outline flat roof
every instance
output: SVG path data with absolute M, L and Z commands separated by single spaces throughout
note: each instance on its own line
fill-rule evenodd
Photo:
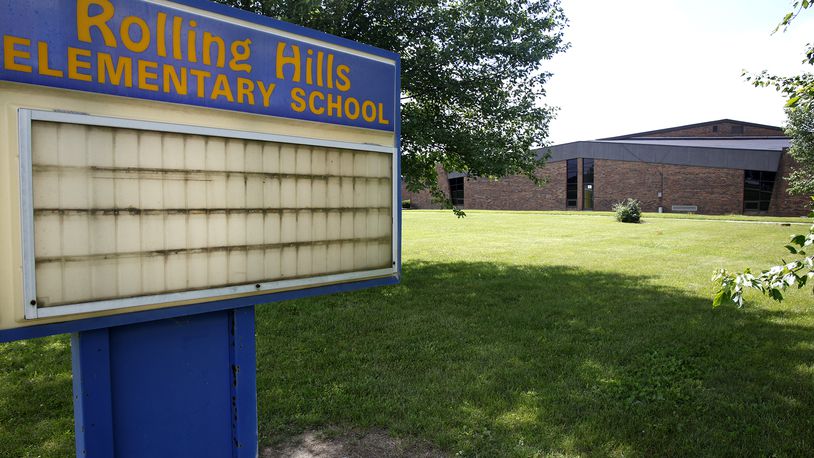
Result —
M 736 149 L 777 151 L 781 151 L 790 147 L 790 140 L 785 137 L 767 137 L 759 138 L 742 137 L 740 138 L 707 138 L 703 139 L 697 138 L 690 139 L 684 138 L 662 138 L 618 140 L 601 140 L 602 142 L 611 143 L 644 144 L 655 145 L 679 146 Z
M 776 140 L 760 145 L 739 139 L 731 144 L 724 140 L 686 140 L 672 139 L 655 141 L 644 140 L 606 141 L 580 141 L 552 146 L 548 149 L 542 148 L 537 150 L 538 157 L 549 151 L 551 155 L 548 161 L 553 162 L 579 158 L 589 158 L 646 163 L 749 170 L 777 171 L 783 148 Z

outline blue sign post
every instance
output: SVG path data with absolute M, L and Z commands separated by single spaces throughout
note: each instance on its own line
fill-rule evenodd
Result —
M 0 342 L 71 332 L 77 457 L 255 457 L 258 453 L 254 305 L 398 283 L 400 274 L 399 57 L 393 53 L 206 1 L 94 0 L 0 0 L 0 103 L 19 110 L 19 151 L 0 150 L 0 157 L 19 154 L 20 208 L 0 209 L 0 215 L 20 214 L 21 227 L 6 245 L 16 246 L 8 257 L 0 247 L 0 272 L 15 271 L 14 290 L 8 296 L 18 303 L 0 305 Z M 332 205 L 316 192 L 317 200 L 294 199 L 303 208 L 278 207 L 178 208 L 49 208 L 42 203 L 49 171 L 74 174 L 78 166 L 38 165 L 32 142 L 36 122 L 148 131 L 213 138 L 238 138 L 242 146 L 252 142 L 299 145 L 309 156 L 320 147 L 346 151 L 340 172 L 318 171 L 332 162 L 329 155 L 313 169 L 272 170 L 124 168 L 91 167 L 90 180 L 114 180 L 123 172 L 151 178 L 173 175 L 208 183 L 238 173 L 274 184 L 290 178 L 302 197 L 333 185 L 353 192 L 350 202 Z M 234 231 L 229 215 L 262 215 L 269 241 L 245 228 L 245 239 L 236 244 L 177 248 L 157 250 L 132 251 L 43 254 L 51 236 L 69 245 L 79 226 L 48 226 L 63 231 L 55 235 L 43 229 L 50 214 L 103 218 L 188 214 L 221 215 Z M 113 291 L 94 278 L 86 289 L 69 283 L 79 265 L 104 279 L 104 265 L 113 268 L 144 256 L 190 259 L 210 253 L 245 262 L 245 269 L 229 267 L 228 278 L 213 278 L 214 261 L 207 261 L 209 284 L 173 289 L 169 272 L 160 282 L 167 287 L 149 290 L 142 279 L 140 294 Z M 180 105 L 219 116 L 266 116 L 269 124 L 284 122 L 308 133 L 326 125 L 343 136 L 340 140 L 204 126 L 187 126 L 182 119 L 144 119 L 144 114 Z M 4 99 L 5 92 L 26 91 L 30 85 L 51 87 L 76 100 L 75 91 L 109 96 L 109 104 L 122 107 L 122 118 L 138 101 L 133 121 L 54 107 L 26 106 L 26 97 Z M 317 219 L 336 223 L 336 236 L 311 240 L 298 234 L 330 234 Z M 294 214 L 294 222 L 269 236 L 269 221 Z M 220 237 L 212 224 L 195 228 L 187 221 L 189 235 L 199 228 L 208 241 Z M 392 145 L 373 144 L 366 139 L 392 138 Z M 262 254 L 264 262 L 249 262 L 251 253 Z M 115 233 L 116 244 L 127 245 L 127 237 Z M 296 237 L 284 241 L 285 231 L 297 229 Z M 385 161 L 369 152 L 388 154 Z M 48 285 L 60 277 L 59 289 Z M 144 231 L 143 219 L 134 226 Z
M 230 310 L 75 333 L 72 337 L 74 398 L 77 456 L 100 457 L 147 457 L 174 456 L 257 457 L 257 422 L 255 372 L 254 306 Z

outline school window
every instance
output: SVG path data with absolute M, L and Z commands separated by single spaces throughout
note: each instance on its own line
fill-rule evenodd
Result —
M 593 210 L 594 206 L 594 159 L 583 159 L 583 169 L 582 167 L 583 175 L 583 210 Z
M 757 212 L 768 212 L 776 174 L 775 172 L 751 170 L 744 170 L 744 211 Z
M 460 208 L 464 206 L 464 180 L 463 176 L 458 178 L 450 178 L 449 181 L 450 194 L 453 205 Z
M 567 160 L 567 186 L 566 188 L 567 200 L 566 204 L 567 208 L 577 208 L 578 192 L 578 178 L 577 159 Z

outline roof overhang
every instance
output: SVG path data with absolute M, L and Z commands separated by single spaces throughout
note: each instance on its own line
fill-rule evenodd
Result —
M 577 158 L 588 158 L 647 163 L 748 170 L 777 171 L 783 149 L 775 150 L 713 147 L 715 146 L 687 146 L 611 141 L 578 141 L 550 147 L 551 156 L 548 161 L 553 162 Z M 539 149 L 537 155 L 543 155 L 547 149 Z

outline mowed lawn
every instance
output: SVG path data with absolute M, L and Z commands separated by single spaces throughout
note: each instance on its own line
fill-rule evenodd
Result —
M 470 211 L 465 219 L 456 219 L 450 212 L 405 211 L 403 284 L 392 287 L 257 307 L 258 394 L 261 438 L 265 445 L 317 427 L 382 428 L 397 436 L 417 437 L 435 443 L 454 456 L 734 456 L 749 455 L 810 456 L 814 447 L 814 298 L 808 290 L 791 293 L 781 306 L 752 294 L 747 309 L 711 308 L 711 273 L 717 268 L 766 267 L 786 254 L 782 246 L 792 233 L 805 231 L 806 226 L 650 218 L 640 225 L 621 224 L 606 216 Z M 69 342 L 65 336 L 0 345 L 0 456 L 70 456 L 73 452 Z

